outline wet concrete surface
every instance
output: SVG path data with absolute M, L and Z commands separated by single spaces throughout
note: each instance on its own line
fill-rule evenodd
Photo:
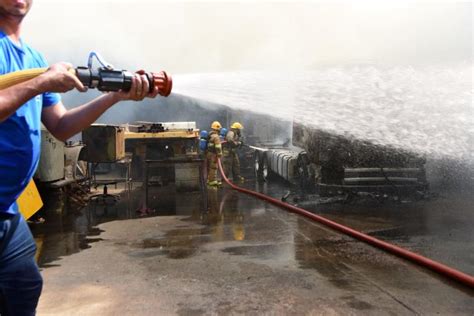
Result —
M 154 212 L 142 217 L 135 211 L 143 206 L 143 192 L 137 187 L 129 197 L 124 192 L 120 201 L 113 205 L 89 204 L 86 208 L 73 211 L 66 205 L 53 203 L 45 214 L 46 223 L 33 227 L 34 235 L 43 242 L 39 261 L 45 283 L 38 311 L 39 315 L 133 315 L 284 314 L 335 315 L 341 314 L 372 315 L 410 315 L 415 314 L 474 315 L 474 291 L 408 262 L 390 255 L 296 215 L 227 188 L 209 189 L 206 197 L 199 193 L 175 193 L 172 186 L 152 188 L 148 205 Z M 369 201 L 354 201 L 350 204 L 344 203 L 315 204 L 313 199 L 299 202 L 304 208 L 382 239 L 401 245 L 470 274 L 474 274 L 472 204 L 469 196 L 446 196 L 410 203 L 384 203 Z M 243 185 L 279 198 L 289 189 L 283 182 L 256 183 L 250 180 Z

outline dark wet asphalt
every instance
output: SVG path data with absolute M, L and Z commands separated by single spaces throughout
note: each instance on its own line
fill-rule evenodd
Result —
M 295 266 L 302 270 L 314 270 L 326 279 L 336 288 L 350 294 L 341 299 L 349 310 L 360 311 L 373 309 L 374 292 L 380 292 L 398 302 L 402 311 L 412 314 L 440 311 L 458 314 L 474 314 L 473 291 L 426 270 L 389 255 L 300 217 L 281 211 L 277 208 L 226 188 L 209 189 L 206 197 L 199 193 L 177 193 L 170 187 L 152 189 L 148 206 L 153 211 L 145 217 L 176 215 L 183 216 L 182 220 L 166 231 L 165 235 L 151 236 L 135 242 L 135 249 L 129 252 L 129 257 L 143 259 L 165 256 L 170 259 L 186 259 L 203 254 L 205 248 L 224 242 L 229 243 L 220 251 L 235 258 L 243 256 L 257 262 L 265 262 L 271 265 Z M 470 274 L 474 274 L 474 239 L 471 195 L 446 192 L 426 200 L 399 203 L 387 201 L 358 200 L 347 203 L 342 202 L 318 204 L 314 198 L 297 202 L 302 207 L 333 220 L 387 241 L 392 242 Z M 101 229 L 97 228 L 98 224 L 119 220 L 142 217 L 135 211 L 143 207 L 143 193 L 137 189 L 129 196 L 123 193 L 120 201 L 113 205 L 90 204 L 83 209 L 73 210 L 56 198 L 52 198 L 45 213 L 46 223 L 33 227 L 34 235 L 43 242 L 39 262 L 42 268 L 60 265 L 58 259 L 88 248 L 95 242 L 101 242 Z M 289 190 L 286 184 L 275 179 L 268 183 L 245 182 L 245 186 L 278 198 L 282 197 Z M 447 306 L 438 309 L 436 303 L 429 308 L 424 305 L 445 297 Z M 311 290 L 315 285 L 300 279 L 298 285 Z M 421 298 L 409 297 L 420 292 Z M 360 300 L 361 295 L 373 298 Z M 431 287 L 430 291 L 423 293 L 427 286 Z
M 377 238 L 394 243 L 472 275 L 474 275 L 474 226 L 473 205 L 472 196 L 455 194 L 453 192 L 415 202 L 397 203 L 390 202 L 382 203 L 371 201 L 354 201 L 350 204 L 315 205 L 310 202 L 302 202 L 300 206 L 333 220 L 369 234 Z

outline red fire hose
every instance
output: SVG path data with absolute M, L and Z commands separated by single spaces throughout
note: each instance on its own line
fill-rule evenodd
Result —
M 241 192 L 254 196 L 275 205 L 286 209 L 294 213 L 302 215 L 313 220 L 352 237 L 360 240 L 403 258 L 407 259 L 422 266 L 426 267 L 440 274 L 464 284 L 474 289 L 474 277 L 430 259 L 390 243 L 386 242 L 327 219 L 300 208 L 281 201 L 258 192 L 247 189 L 237 186 L 228 180 L 223 171 L 220 158 L 218 164 L 219 170 L 225 182 L 234 189 Z

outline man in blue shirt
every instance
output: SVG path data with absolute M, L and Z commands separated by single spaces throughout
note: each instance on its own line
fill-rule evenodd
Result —
M 50 67 L 48 71 L 35 78 L 0 91 L 0 315 L 34 315 L 42 286 L 42 280 L 34 259 L 36 248 L 33 238 L 25 222 L 19 214 L 16 200 L 31 179 L 37 167 L 40 153 L 40 122 L 57 138 L 64 141 L 88 126 L 110 107 L 123 99 L 140 101 L 146 97 L 155 97 L 158 93 L 157 87 L 152 93 L 148 93 L 149 89 L 148 81 L 144 75 L 135 75 L 129 92 L 116 92 L 105 94 L 83 105 L 68 111 L 61 102 L 59 94 L 75 88 L 82 92 L 86 90 L 80 81 L 68 71 L 73 66 L 67 63 L 59 63 Z M 0 0 L 0 75 L 20 70 L 45 67 L 48 65 L 42 55 L 26 44 L 20 37 L 22 22 L 32 5 L 32 0 Z

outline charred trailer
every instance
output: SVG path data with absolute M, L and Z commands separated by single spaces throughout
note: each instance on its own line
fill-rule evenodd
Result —
M 422 196 L 428 188 L 424 166 L 426 162 L 424 158 L 409 152 L 389 147 L 377 145 L 368 142 L 333 134 L 299 124 L 293 124 L 292 145 L 286 148 L 263 148 L 255 152 L 255 170 L 260 179 L 265 179 L 268 173 L 273 173 L 296 185 L 305 192 L 317 191 L 321 196 L 330 196 L 344 194 L 352 194 L 361 195 L 365 194 L 384 195 L 388 194 L 397 196 L 414 194 Z

